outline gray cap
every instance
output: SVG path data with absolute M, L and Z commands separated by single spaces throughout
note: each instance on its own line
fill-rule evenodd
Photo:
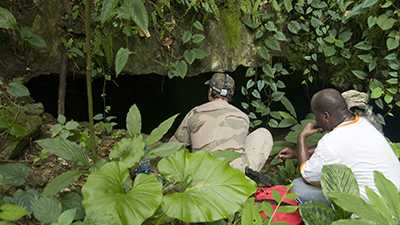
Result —
M 368 104 L 369 99 L 368 94 L 364 93 L 365 92 L 360 92 L 356 90 L 350 90 L 345 92 L 344 92 L 341 94 L 345 100 L 348 107 L 350 109 L 354 107 L 359 107 L 357 108 L 365 109 Z
M 225 96 L 223 97 L 231 96 L 233 95 L 235 86 L 235 82 L 233 78 L 227 74 L 223 73 L 215 73 L 210 80 L 206 81 L 205 85 L 206 84 L 210 86 L 210 88 L 217 92 L 220 96 Z

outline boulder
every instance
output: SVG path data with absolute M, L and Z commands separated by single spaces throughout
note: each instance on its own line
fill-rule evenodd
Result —
M 35 76 L 47 74 L 59 74 L 62 62 L 61 51 L 63 47 L 62 38 L 67 31 L 82 41 L 85 35 L 82 24 L 67 23 L 63 17 L 66 11 L 66 3 L 70 1 L 48 0 L 39 1 L 26 0 L 23 7 L 10 1 L 1 2 L 0 6 L 8 9 L 13 12 L 20 26 L 32 27 L 33 32 L 43 37 L 47 44 L 46 48 L 38 49 L 32 48 L 18 40 L 18 36 L 10 31 L 0 30 L 0 55 L 1 61 L 0 66 L 1 76 L 10 78 L 24 76 L 28 79 Z M 240 22 L 240 8 L 235 10 L 222 10 L 219 18 L 208 18 L 205 24 L 204 34 L 206 38 L 200 47 L 208 52 L 209 56 L 201 60 L 197 60 L 189 67 L 188 76 L 193 76 L 203 73 L 219 71 L 234 71 L 239 66 L 257 66 L 257 53 L 253 33 Z M 132 53 L 123 73 L 129 75 L 157 74 L 162 75 L 168 75 L 168 65 L 176 59 L 183 59 L 183 53 L 188 47 L 183 44 L 181 40 L 182 35 L 185 30 L 192 30 L 192 18 L 188 16 L 182 18 L 178 11 L 175 15 L 171 15 L 171 23 L 175 23 L 175 27 L 165 36 L 150 26 L 150 38 L 145 38 L 135 34 L 128 38 L 123 34 L 112 31 L 104 36 L 112 35 L 112 53 L 114 57 L 120 46 L 128 47 Z M 69 72 L 83 75 L 85 70 L 83 59 L 78 59 L 75 63 L 79 67 L 69 66 Z M 39 3 L 38 7 L 32 7 Z M 26 6 L 30 10 L 25 10 Z

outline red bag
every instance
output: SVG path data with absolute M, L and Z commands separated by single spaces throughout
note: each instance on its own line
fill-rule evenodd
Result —
M 272 195 L 273 190 L 277 191 L 280 195 L 281 196 L 285 195 L 285 193 L 290 193 L 287 187 L 285 186 L 279 185 L 275 185 L 277 186 L 267 187 L 262 187 L 258 188 L 256 193 L 255 194 L 255 200 L 259 202 L 265 201 L 269 201 L 271 204 L 273 209 L 275 210 L 277 204 L 274 200 L 274 199 Z M 282 213 L 278 212 L 274 214 L 272 221 L 273 222 L 285 222 L 291 225 L 299 225 L 302 221 L 301 217 L 298 210 L 294 211 L 296 212 L 290 213 Z M 282 202 L 288 205 L 297 206 L 299 205 L 297 201 L 293 200 L 294 199 L 283 198 Z M 262 211 L 263 212 L 260 212 L 261 217 L 266 220 L 269 219 L 267 215 Z

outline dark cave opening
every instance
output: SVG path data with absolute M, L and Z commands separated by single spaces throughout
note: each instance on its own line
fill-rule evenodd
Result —
M 175 129 L 189 110 L 198 105 L 207 101 L 207 93 L 208 87 L 203 83 L 212 77 L 212 73 L 205 73 L 200 75 L 183 79 L 177 78 L 169 79 L 168 77 L 153 74 L 147 75 L 138 75 L 132 76 L 122 75 L 112 81 L 107 81 L 105 84 L 103 79 L 93 79 L 94 114 L 104 113 L 106 105 L 112 107 L 106 116 L 116 116 L 117 128 L 125 128 L 125 119 L 131 105 L 137 104 L 141 112 L 142 120 L 142 132 L 149 133 L 163 121 L 174 114 L 180 113 L 174 126 Z M 88 121 L 86 90 L 86 81 L 84 77 L 75 77 L 69 76 L 67 79 L 66 102 L 66 118 L 78 121 Z M 58 75 L 43 75 L 31 79 L 27 85 L 33 98 L 38 102 L 42 102 L 46 111 L 56 117 L 57 113 L 58 85 Z M 300 84 L 301 82 L 297 76 L 292 76 L 285 79 L 287 97 L 291 100 L 296 110 L 299 119 L 304 118 L 306 114 L 310 112 L 309 107 L 309 102 L 312 94 L 321 88 L 318 86 L 307 88 Z M 229 74 L 236 80 L 236 93 L 232 103 L 241 109 L 240 102 L 245 99 L 240 93 L 241 87 L 246 85 L 246 80 L 245 75 L 247 67 L 240 67 L 235 71 Z M 400 120 L 394 117 L 387 117 L 384 130 L 387 137 L 394 141 L 400 141 L 400 133 L 395 131 L 400 130 Z M 288 130 L 276 129 L 271 132 L 280 135 Z M 103 88 L 106 92 L 103 96 Z

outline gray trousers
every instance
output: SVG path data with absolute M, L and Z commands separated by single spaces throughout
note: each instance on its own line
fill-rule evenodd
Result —
M 293 179 L 293 184 L 292 191 L 298 195 L 298 199 L 302 204 L 309 201 L 319 202 L 328 205 L 330 205 L 329 201 L 326 199 L 322 192 L 321 188 L 316 187 L 305 183 L 302 178 L 298 178 L 294 180 Z

